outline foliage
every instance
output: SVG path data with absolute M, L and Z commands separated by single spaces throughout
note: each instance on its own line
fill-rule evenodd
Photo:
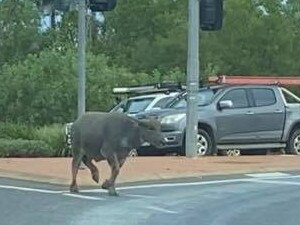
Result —
M 36 128 L 34 131 L 33 140 L 37 140 L 46 143 L 49 147 L 50 152 L 55 156 L 70 156 L 71 153 L 69 148 L 66 146 L 65 135 L 65 126 L 58 124 L 54 124 L 50 126 L 45 126 Z
M 203 51 L 201 56 L 202 62 L 202 66 L 205 67 L 210 63 L 218 67 L 219 73 L 228 74 L 262 75 L 263 74 L 294 75 L 298 74 L 300 67 L 296 60 L 300 51 L 298 43 L 300 38 L 297 34 L 298 30 L 294 23 L 290 23 L 292 19 L 289 15 L 282 13 L 282 5 L 275 1 L 260 1 L 233 0 L 226 1 L 224 25 L 222 31 L 211 33 L 203 33 L 201 46 Z
M 1 122 L 0 123 L 0 139 L 19 139 L 32 140 L 34 139 L 35 131 L 34 127 L 23 124 L 17 124 L 6 122 L 7 123 Z
M 37 0 L 1 0 L 0 5 L 0 109 L 1 121 L 43 126 L 49 124 L 70 122 L 76 118 L 77 106 L 77 11 L 62 12 L 51 11 L 51 16 L 60 15 L 61 19 L 56 26 L 45 31 L 39 26 L 42 13 L 38 11 Z M 113 87 L 167 81 L 185 81 L 187 53 L 187 0 L 121 0 L 114 11 L 105 13 L 103 19 L 100 14 L 88 14 L 87 84 L 87 111 L 107 111 L 114 103 L 114 97 L 111 92 Z M 298 0 L 289 0 L 284 4 L 279 0 L 225 0 L 224 4 L 225 8 L 223 30 L 216 32 L 200 32 L 200 59 L 201 79 L 205 80 L 208 75 L 225 74 L 258 75 L 297 75 L 300 70 L 298 61 L 300 49 L 300 35 L 299 31 L 300 21 L 300 5 Z
M 17 62 L 18 60 L 22 60 L 30 53 L 37 52 L 39 49 L 40 40 L 39 25 L 39 14 L 36 6 L 32 1 L 18 0 L 2 0 L 0 3 L 0 29 L 1 33 L 0 38 L 0 66 L 7 62 Z
M 55 156 L 55 151 L 50 148 L 46 143 L 42 141 L 32 140 L 27 140 L 17 139 L 13 140 L 5 139 L 0 139 L 0 157 L 48 157 Z
M 26 60 L 17 64 L 3 66 L 2 75 L 0 78 L 0 113 L 5 120 L 38 125 L 57 123 L 63 123 L 72 121 L 76 118 L 77 102 L 77 84 L 76 61 L 76 53 L 73 49 L 58 51 L 55 49 L 46 49 L 38 55 L 29 55 Z M 129 72 L 123 68 L 108 66 L 108 59 L 102 55 L 95 55 L 90 52 L 87 56 L 87 111 L 106 111 L 112 106 L 113 98 L 112 91 L 113 87 L 117 86 L 135 84 L 147 83 L 152 79 L 148 75 L 143 73 L 135 74 Z
M 94 48 L 94 51 L 103 51 L 114 59 L 114 62 L 124 66 L 128 66 L 134 71 L 141 71 L 151 73 L 155 68 L 164 73 L 177 67 L 184 71 L 186 62 L 186 56 L 187 38 L 186 40 L 187 22 L 186 17 L 187 1 L 183 0 L 172 1 L 168 0 L 159 1 L 147 0 L 125 0 L 118 2 L 117 8 L 112 12 L 107 14 L 107 31 L 104 37 L 103 44 L 98 44 L 98 48 Z
M 18 122 L 33 124 L 47 124 L 55 122 L 61 122 L 68 119 L 63 116 L 67 115 L 72 116 L 72 109 L 75 109 L 75 95 L 76 91 L 75 86 L 76 81 L 74 63 L 74 55 L 69 52 L 64 53 L 53 50 L 46 50 L 37 55 L 29 55 L 26 60 L 13 65 L 7 65 L 3 66 L 2 75 L 0 78 L 0 111 L 2 116 L 7 120 Z
M 5 123 L 1 122 L 0 125 L 0 157 L 13 156 L 24 156 L 27 154 L 28 157 L 41 156 L 71 156 L 71 151 L 66 144 L 65 139 L 65 126 L 60 124 L 54 124 L 49 126 L 35 127 L 22 124 Z

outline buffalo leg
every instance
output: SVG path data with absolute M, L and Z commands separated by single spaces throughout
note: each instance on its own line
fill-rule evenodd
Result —
M 76 179 L 78 172 L 79 167 L 83 156 L 82 154 L 77 154 L 79 155 L 75 155 L 73 156 L 72 165 L 72 182 L 70 186 L 70 192 L 78 192 L 78 186 L 76 180 Z
M 121 168 L 124 164 L 126 160 L 127 156 L 127 155 L 123 156 L 122 156 L 118 158 L 119 163 L 119 167 L 121 170 Z
M 97 183 L 99 183 L 99 172 L 97 168 L 92 162 L 91 158 L 86 157 L 88 156 L 83 156 L 82 160 L 85 165 L 90 169 L 92 175 L 92 179 Z
M 118 194 L 115 189 L 115 181 L 119 173 L 120 169 L 120 165 L 117 157 L 115 153 L 107 158 L 107 160 L 111 169 L 111 174 L 110 179 L 105 181 L 102 186 L 103 189 L 108 189 L 109 193 L 109 195 L 116 196 L 118 196 Z

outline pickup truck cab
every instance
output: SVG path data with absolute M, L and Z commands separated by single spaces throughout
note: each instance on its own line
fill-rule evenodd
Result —
M 198 132 L 197 155 L 207 155 L 234 149 L 244 150 L 261 149 L 285 148 L 288 153 L 300 154 L 300 98 L 284 88 L 276 85 L 220 85 L 200 89 L 198 96 Z M 168 109 L 155 112 L 150 112 L 137 115 L 137 118 L 155 117 L 161 121 L 164 140 L 167 143 L 166 148 L 175 147 L 180 154 L 185 155 L 186 106 L 186 93 L 181 95 L 170 104 Z

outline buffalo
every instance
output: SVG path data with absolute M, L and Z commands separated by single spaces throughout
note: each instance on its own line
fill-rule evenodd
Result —
M 120 169 L 124 163 L 129 153 L 133 149 L 138 149 L 145 141 L 158 148 L 159 148 L 164 144 L 160 129 L 160 122 L 154 119 L 144 120 L 138 120 L 121 113 L 90 112 L 85 114 L 73 123 L 71 130 L 72 139 L 71 144 L 73 152 L 72 169 L 72 182 L 70 186 L 70 192 L 78 192 L 78 187 L 76 181 L 78 170 L 81 163 L 82 162 L 90 169 L 93 180 L 97 183 L 99 183 L 99 172 L 97 168 L 93 163 L 92 160 L 98 162 L 106 159 L 111 169 L 111 175 L 109 179 L 105 180 L 101 187 L 108 190 L 109 195 L 117 196 L 118 194 L 115 189 L 115 181 L 119 173 Z

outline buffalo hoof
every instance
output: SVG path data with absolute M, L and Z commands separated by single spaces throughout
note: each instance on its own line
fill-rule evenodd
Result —
M 74 186 L 70 186 L 70 192 L 73 193 L 78 193 L 79 191 L 77 185 L 72 185 Z
M 103 189 L 107 189 L 108 191 L 111 186 L 110 182 L 108 181 L 110 180 L 105 180 L 105 182 L 103 183 L 101 187 Z
M 99 175 L 99 173 L 93 173 L 92 175 L 92 179 L 97 183 L 99 183 L 99 178 L 100 180 Z
M 119 196 L 119 195 L 116 191 L 114 187 L 110 187 L 108 190 L 109 197 L 110 196 Z

